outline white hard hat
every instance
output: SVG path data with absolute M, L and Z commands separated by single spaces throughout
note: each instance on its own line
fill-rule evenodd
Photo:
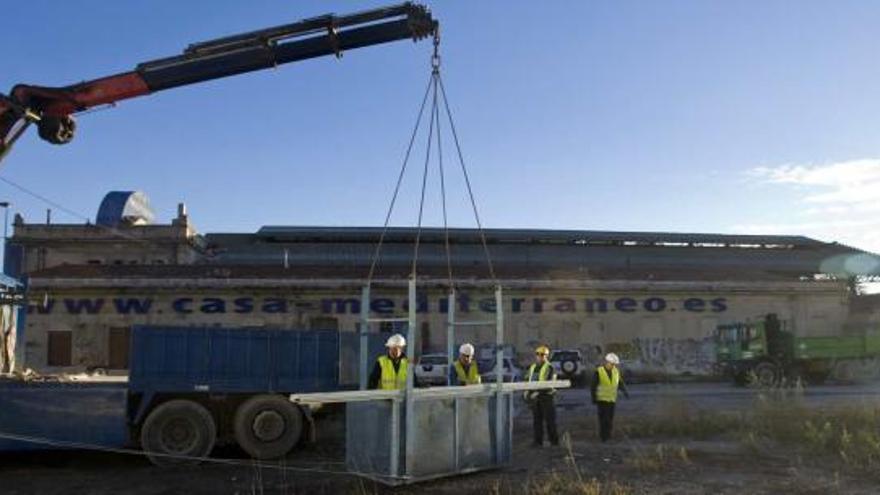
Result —
M 621 362 L 618 356 L 614 353 L 608 353 L 605 357 L 605 361 L 612 364 L 617 365 Z
M 460 346 L 459 351 L 460 355 L 462 355 L 473 356 L 475 352 L 475 349 L 473 345 L 469 343 L 465 343 Z
M 385 344 L 386 347 L 402 347 L 406 346 L 406 341 L 402 334 L 394 334 L 388 338 Z

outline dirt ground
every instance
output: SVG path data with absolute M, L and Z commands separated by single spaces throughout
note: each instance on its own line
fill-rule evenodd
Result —
M 651 420 L 652 414 L 636 404 L 620 404 L 615 438 L 605 445 L 597 442 L 594 408 L 572 405 L 582 399 L 573 391 L 559 402 L 570 405 L 559 410 L 560 429 L 564 432 L 563 446 L 535 449 L 530 446 L 531 422 L 527 409 L 515 419 L 513 464 L 506 468 L 393 489 L 343 473 L 344 438 L 340 418 L 326 422 L 317 444 L 300 451 L 281 462 L 256 464 L 234 449 L 216 451 L 215 456 L 231 461 L 183 468 L 155 468 L 141 457 L 118 454 L 75 452 L 32 453 L 0 456 L 0 494 L 67 494 L 71 493 L 155 495 L 162 494 L 280 494 L 393 493 L 397 494 L 530 493 L 740 494 L 813 493 L 873 494 L 880 491 L 880 476 L 862 473 L 829 456 L 812 456 L 783 445 L 764 444 L 757 448 L 744 443 L 740 438 L 716 435 L 708 439 L 657 436 L 629 438 L 626 424 Z

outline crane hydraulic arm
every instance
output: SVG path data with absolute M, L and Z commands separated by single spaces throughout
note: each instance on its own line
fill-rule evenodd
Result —
M 437 33 L 438 24 L 426 7 L 408 2 L 403 4 L 343 16 L 325 15 L 288 24 L 192 44 L 180 55 L 141 63 L 132 71 L 61 87 L 45 87 L 19 84 L 13 87 L 8 96 L 0 93 L 0 161 L 30 124 L 36 123 L 41 138 L 53 144 L 65 144 L 72 140 L 77 125 L 71 115 L 95 107 L 163 90 L 277 66 L 283 64 L 329 55 L 341 56 L 342 51 L 405 39 L 418 40 Z

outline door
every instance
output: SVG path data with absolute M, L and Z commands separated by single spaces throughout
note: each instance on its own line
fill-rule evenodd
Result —
M 127 369 L 129 365 L 129 349 L 130 327 L 111 327 L 109 331 L 108 348 L 108 367 L 111 369 Z
M 48 337 L 47 362 L 48 366 L 70 366 L 72 359 L 72 334 L 68 331 L 48 331 Z

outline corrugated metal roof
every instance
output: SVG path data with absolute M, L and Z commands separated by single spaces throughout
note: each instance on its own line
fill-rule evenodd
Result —
M 688 245 L 714 245 L 730 247 L 742 246 L 749 247 L 761 246 L 767 248 L 825 248 L 835 245 L 800 236 L 751 235 L 657 232 L 630 232 L 571 230 L 511 229 L 484 229 L 487 241 L 491 243 L 536 244 L 556 244 L 649 245 L 677 244 Z M 325 227 L 295 226 L 264 226 L 254 235 L 258 238 L 272 242 L 376 242 L 383 229 L 379 227 Z M 449 230 L 450 242 L 469 243 L 480 242 L 477 229 L 454 228 Z M 410 242 L 414 237 L 417 229 L 406 227 L 392 227 L 386 234 L 385 242 Z M 439 228 L 422 228 L 422 238 L 423 242 L 444 242 L 444 230 Z M 209 238 L 216 235 L 219 240 L 225 234 L 208 234 Z
M 779 274 L 792 278 L 822 273 L 880 275 L 880 257 L 860 250 L 834 243 L 827 243 L 800 236 L 772 236 L 635 232 L 569 231 L 514 229 L 488 229 L 486 233 L 492 258 L 497 267 L 514 271 L 547 270 L 606 272 L 630 272 L 679 271 L 682 278 L 710 276 L 716 279 L 742 273 L 771 278 Z M 260 264 L 281 265 L 285 258 L 291 266 L 368 266 L 382 229 L 370 227 L 264 227 L 256 234 L 208 234 L 208 240 L 215 248 L 214 263 L 237 265 Z M 486 263 L 476 229 L 451 229 L 450 234 L 454 267 L 467 267 Z M 389 230 L 380 258 L 381 263 L 393 266 L 409 266 L 412 259 L 415 228 L 394 228 Z M 423 231 L 419 256 L 419 267 L 446 266 L 443 229 L 432 228 Z
M 211 278 L 218 279 L 366 279 L 367 269 L 363 266 L 337 265 L 307 266 L 303 265 L 290 267 L 261 265 L 62 265 L 33 272 L 28 276 L 34 279 L 143 279 L 154 278 L 199 279 Z M 801 279 L 783 271 L 733 270 L 718 270 L 714 271 L 671 269 L 667 267 L 639 267 L 615 269 L 579 269 L 533 266 L 502 266 L 497 268 L 497 276 L 503 280 L 529 280 L 538 281 L 571 280 L 722 281 L 730 280 L 749 281 L 796 281 Z M 456 280 L 469 279 L 489 279 L 486 265 L 455 266 L 453 273 Z M 409 266 L 379 265 L 375 279 L 404 280 L 409 277 Z M 447 277 L 445 266 L 435 265 L 418 268 L 419 276 L 441 280 Z

